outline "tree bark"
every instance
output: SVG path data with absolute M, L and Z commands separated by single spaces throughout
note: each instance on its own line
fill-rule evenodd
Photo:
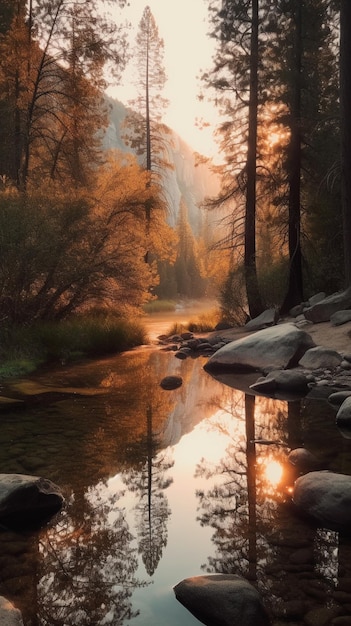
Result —
M 250 85 L 249 108 L 248 149 L 247 153 L 246 170 L 247 181 L 246 186 L 245 234 L 245 250 L 244 257 L 246 289 L 250 316 L 253 318 L 262 313 L 264 308 L 259 291 L 256 262 L 256 169 L 257 147 L 257 122 L 258 100 L 258 25 L 259 21 L 258 12 L 258 0 L 252 0 L 251 48 L 250 53 Z
M 351 73 L 350 69 L 351 49 L 351 4 L 350 0 L 341 0 L 340 17 L 340 96 L 341 118 L 341 180 L 344 252 L 345 287 L 351 286 L 351 118 L 350 114 L 351 94 Z
M 287 293 L 281 308 L 281 313 L 286 313 L 294 306 L 303 301 L 303 285 L 302 258 L 300 234 L 301 216 L 301 152 L 302 139 L 301 134 L 301 92 L 302 88 L 301 81 L 302 59 L 302 11 L 301 2 L 297 2 L 295 13 L 295 39 L 292 78 L 292 86 L 290 109 L 290 138 L 288 160 L 288 174 L 289 196 L 288 202 L 289 218 L 288 230 L 289 250 L 289 262 L 290 262 Z

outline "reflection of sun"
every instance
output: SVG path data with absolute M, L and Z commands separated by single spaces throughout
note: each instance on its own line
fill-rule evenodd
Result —
M 268 483 L 273 486 L 277 486 L 280 482 L 282 478 L 283 473 L 283 469 L 281 464 L 277 461 L 273 460 L 269 460 L 264 463 L 264 476 Z

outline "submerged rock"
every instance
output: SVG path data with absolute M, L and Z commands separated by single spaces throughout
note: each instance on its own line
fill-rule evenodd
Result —
M 12 526 L 26 527 L 27 525 L 40 524 L 46 521 L 53 515 L 59 511 L 64 503 L 64 499 L 59 487 L 47 479 L 41 477 L 18 474 L 0 474 L 0 522 L 5 525 Z
M 177 600 L 182 604 L 198 619 L 205 625 L 232 626 L 236 624 L 243 626 L 268 626 L 269 620 L 258 591 L 246 580 L 240 576 L 234 575 L 215 574 L 211 575 L 198 576 L 186 579 L 177 584 L 174 589 Z
M 160 385 L 163 389 L 168 390 L 172 390 L 178 388 L 182 385 L 182 378 L 179 376 L 165 376 L 161 381 Z

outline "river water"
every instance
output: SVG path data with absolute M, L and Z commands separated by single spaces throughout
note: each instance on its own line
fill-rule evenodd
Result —
M 11 600 L 22 612 L 25 626 L 126 626 L 194 626 L 200 623 L 175 599 L 172 587 L 186 577 L 215 572 L 240 573 L 257 585 L 272 616 L 273 625 L 331 624 L 335 616 L 351 616 L 351 544 L 349 538 L 327 529 L 317 528 L 298 516 L 290 502 L 289 491 L 295 477 L 286 460 L 289 449 L 304 445 L 319 458 L 322 467 L 351 475 L 351 440 L 343 436 L 335 426 L 335 411 L 325 399 L 311 397 L 289 402 L 250 395 L 237 389 L 237 380 L 217 381 L 202 369 L 206 358 L 178 360 L 174 354 L 155 347 L 145 347 L 115 357 L 38 373 L 29 379 L 13 381 L 6 390 L 8 395 L 25 394 L 26 402 L 22 409 L 1 411 L 0 472 L 15 472 L 45 476 L 61 486 L 67 504 L 41 531 L 14 532 L 4 528 L 0 533 L 0 594 Z M 182 376 L 183 385 L 172 392 L 159 387 L 162 377 L 173 374 Z M 149 327 L 157 332 L 153 317 Z

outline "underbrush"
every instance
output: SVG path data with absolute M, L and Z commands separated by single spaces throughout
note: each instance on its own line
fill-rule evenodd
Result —
M 183 324 L 178 322 L 174 323 L 168 331 L 170 335 L 175 334 L 180 334 L 187 331 L 197 333 L 212 332 L 220 320 L 221 316 L 219 310 L 213 310 L 201 314 L 195 319 Z
M 140 321 L 128 321 L 116 316 L 81 317 L 61 322 L 44 322 L 28 327 L 18 326 L 0 330 L 0 377 L 18 376 L 35 370 L 40 364 L 52 362 L 69 362 L 84 357 L 94 357 L 114 354 L 146 343 L 146 331 Z

